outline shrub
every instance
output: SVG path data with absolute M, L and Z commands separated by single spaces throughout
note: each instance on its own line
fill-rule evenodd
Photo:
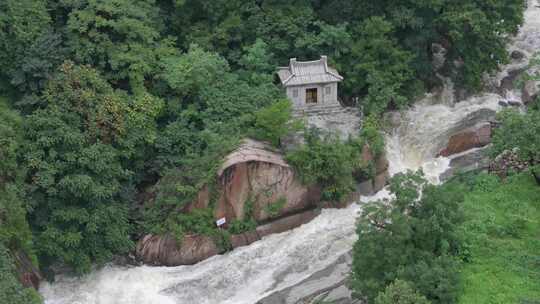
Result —
M 321 139 L 317 131 L 309 130 L 306 136 L 306 144 L 287 154 L 287 160 L 296 170 L 305 184 L 317 184 L 321 185 L 323 193 L 323 199 L 330 201 L 340 201 L 354 189 L 354 185 L 353 172 L 359 168 L 360 150 L 356 143 L 352 141 L 344 143 L 338 138 L 329 134 Z
M 292 120 L 292 112 L 291 101 L 284 99 L 262 109 L 255 113 L 255 120 L 253 134 L 255 138 L 271 142 L 276 147 L 280 146 L 282 138 L 284 137 L 292 132 L 297 131 L 301 128 L 301 123 L 297 120 Z
M 397 280 L 387 286 L 385 290 L 379 294 L 375 300 L 375 304 L 427 304 L 431 303 L 426 299 L 426 297 L 417 292 L 407 281 Z

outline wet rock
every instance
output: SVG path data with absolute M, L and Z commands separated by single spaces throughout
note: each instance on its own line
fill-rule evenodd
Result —
M 348 252 L 337 258 L 335 262 L 323 269 L 314 273 L 308 277 L 303 279 L 294 285 L 275 292 L 258 301 L 257 304 L 287 304 L 328 303 L 345 304 L 360 303 L 351 298 L 351 294 L 346 285 L 351 269 L 352 257 L 350 252 Z
M 137 257 L 146 264 L 160 266 L 167 266 L 190 265 L 194 264 L 215 255 L 219 254 L 221 251 L 217 246 L 212 238 L 207 236 L 193 235 L 185 235 L 179 244 L 176 238 L 169 234 L 162 236 L 149 234 L 143 237 L 137 244 L 136 253 Z
M 236 248 L 249 245 L 261 239 L 262 238 L 258 235 L 257 231 L 250 231 L 241 234 L 233 235 L 231 237 L 231 244 L 232 248 Z
M 34 266 L 29 257 L 24 251 L 19 250 L 11 253 L 15 264 L 15 268 L 19 279 L 23 286 L 29 288 L 34 288 L 38 291 L 40 282 L 43 278 L 43 276 L 38 268 Z
M 432 45 L 432 55 L 433 53 L 432 60 L 432 65 L 435 71 L 437 71 L 444 67 L 446 60 L 447 51 L 442 44 L 435 43 L 433 44 Z
M 515 50 L 511 52 L 511 57 L 513 60 L 517 60 L 520 61 L 525 58 L 525 54 L 523 52 L 516 50 Z
M 374 156 L 372 151 L 369 145 L 365 144 L 362 149 L 361 156 L 361 163 L 364 164 L 368 164 L 372 162 L 374 160 Z
M 390 177 L 388 172 L 386 171 L 384 171 L 380 173 L 373 179 L 373 189 L 375 193 L 383 189 L 386 185 Z
M 445 157 L 463 152 L 471 149 L 485 146 L 491 142 L 491 124 L 488 122 L 483 122 L 452 135 L 449 140 L 445 148 L 439 152 L 438 156 L 445 156 Z
M 507 107 L 510 105 L 506 102 L 508 101 L 502 100 L 501 100 L 497 103 L 501 106 L 503 107 Z
M 515 107 L 519 107 L 523 105 L 521 101 L 517 100 L 508 100 L 508 105 Z
M 489 146 L 470 150 L 453 156 L 450 161 L 449 169 L 440 176 L 441 181 L 445 181 L 449 179 L 453 176 L 458 172 L 464 173 L 474 171 L 483 170 L 487 170 L 489 167 Z
M 251 204 L 254 219 L 261 222 L 291 214 L 315 207 L 321 196 L 321 192 L 318 186 L 307 186 L 302 183 L 293 170 L 286 162 L 280 154 L 267 145 L 259 142 L 248 140 L 244 144 L 227 158 L 219 173 L 219 196 L 214 214 L 216 219 L 225 217 L 228 223 L 234 219 L 244 220 L 247 203 Z M 276 213 L 270 214 L 268 210 L 270 205 L 279 202 L 283 204 Z
M 392 111 L 384 114 L 384 121 L 385 121 L 389 124 L 391 128 L 397 128 L 401 124 L 402 116 L 401 118 L 401 113 L 396 111 Z
M 312 210 L 282 218 L 256 228 L 256 234 L 261 238 L 268 235 L 287 231 L 300 226 L 310 221 L 319 215 L 319 211 L 315 210 Z
M 535 100 L 540 92 L 540 81 L 529 80 L 525 82 L 525 83 L 522 90 L 522 100 L 524 104 L 527 104 Z
M 381 173 L 387 171 L 387 170 L 389 166 L 389 162 L 385 154 L 383 154 L 376 160 L 375 165 L 376 173 Z
M 375 192 L 374 193 L 373 181 L 370 179 L 359 184 L 357 188 L 357 190 L 361 195 L 366 196 L 370 196 L 374 194 Z

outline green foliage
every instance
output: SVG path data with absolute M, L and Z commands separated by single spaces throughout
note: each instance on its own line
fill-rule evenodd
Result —
M 351 285 L 357 296 L 364 296 L 371 301 L 396 279 L 408 281 L 418 292 L 434 303 L 455 303 L 458 291 L 457 255 L 460 251 L 462 241 L 458 232 L 458 226 L 463 216 L 460 206 L 463 200 L 463 191 L 458 187 L 453 185 L 437 186 L 427 185 L 422 173 L 399 174 L 392 178 L 389 189 L 396 197 L 389 202 L 378 202 L 365 207 L 357 228 L 359 239 L 353 250 L 353 268 Z
M 38 249 L 41 255 L 70 264 L 79 272 L 88 271 L 92 262 L 106 262 L 113 254 L 127 251 L 133 245 L 128 236 L 130 229 L 126 199 L 129 195 L 132 172 L 127 168 L 133 167 L 129 160 L 135 158 L 138 146 L 147 144 L 155 138 L 154 116 L 159 112 L 159 101 L 147 95 L 131 97 L 113 90 L 94 69 L 84 66 L 76 66 L 65 62 L 60 72 L 49 84 L 42 100 L 43 107 L 29 116 L 25 129 L 25 163 L 29 169 L 28 177 L 31 182 L 29 194 L 35 209 L 32 215 L 38 238 Z
M 274 217 L 278 215 L 279 213 L 283 208 L 286 204 L 287 202 L 286 198 L 281 198 L 274 202 L 269 204 L 265 207 L 265 211 L 271 216 L 269 217 Z
M 347 196 L 354 188 L 354 183 L 353 174 L 360 166 L 359 148 L 356 142 L 351 141 L 344 143 L 339 139 L 329 134 L 323 138 L 314 130 L 309 130 L 306 136 L 306 144 L 287 154 L 287 160 L 296 170 L 305 184 L 314 184 L 316 183 L 322 187 L 323 195 L 323 200 L 339 202 Z
M 159 67 L 159 59 L 175 53 L 172 40 L 160 37 L 161 21 L 158 8 L 154 0 L 84 0 L 82 1 L 63 1 L 64 9 L 70 12 L 68 16 L 66 28 L 69 48 L 73 52 L 75 60 L 80 63 L 89 64 L 98 68 L 117 86 L 125 87 L 125 81 L 129 81 L 130 89 L 139 92 L 144 91 L 145 81 L 156 75 Z
M 17 279 L 15 272 L 15 267 L 11 257 L 7 248 L 0 242 L 0 303 L 21 304 L 35 304 L 42 303 L 42 299 L 33 288 L 24 288 Z
M 430 302 L 421 294 L 414 290 L 410 283 L 401 280 L 397 280 L 387 286 L 385 290 L 379 294 L 375 300 L 374 304 L 429 304 Z
M 456 59 L 460 60 L 464 63 L 457 77 L 461 82 L 472 88 L 479 89 L 482 84 L 482 77 L 485 72 L 491 73 L 498 70 L 499 64 L 508 62 L 505 34 L 515 34 L 523 20 L 523 10 L 525 2 L 520 0 L 504 1 L 492 1 L 488 3 L 473 1 L 460 0 L 447 2 L 445 6 L 445 12 L 438 16 L 439 28 L 444 28 L 444 38 L 448 39 L 451 46 L 448 55 L 448 60 L 452 61 Z
M 187 233 L 193 233 L 211 236 L 215 233 L 216 229 L 214 221 L 213 213 L 211 209 L 196 209 L 189 213 L 183 213 L 177 212 L 167 218 L 166 222 L 157 224 L 152 232 L 159 234 L 172 233 L 176 238 L 178 242 L 182 242 L 183 236 Z
M 32 235 L 26 217 L 26 202 L 24 201 L 21 183 L 24 171 L 19 168 L 17 162 L 17 154 L 20 147 L 21 131 L 21 118 L 18 113 L 10 109 L 4 100 L 0 98 L 0 303 L 41 303 L 41 299 L 33 289 L 25 288 L 19 283 L 13 261 L 10 255 L 10 251 L 23 251 L 33 257 L 33 250 Z
M 354 74 L 348 75 L 346 85 L 352 87 L 353 93 L 365 96 L 362 102 L 362 106 L 367 113 L 380 114 L 391 105 L 401 108 L 412 101 L 414 90 L 411 90 L 413 75 L 410 65 L 413 55 L 400 47 L 392 36 L 394 29 L 391 23 L 380 17 L 373 17 L 364 21 L 355 31 L 358 37 L 351 47 L 351 57 Z
M 477 177 L 472 190 L 466 193 L 463 207 L 466 220 L 460 225 L 460 232 L 468 244 L 469 258 L 461 270 L 462 288 L 458 303 L 466 304 L 479 303 L 534 303 L 540 300 L 540 276 L 538 272 L 540 245 L 537 234 L 540 229 L 540 190 L 536 184 L 534 178 L 528 174 L 510 176 L 505 182 L 497 181 L 495 185 L 491 180 L 488 192 L 485 186 L 488 175 L 481 175 Z
M 264 140 L 271 142 L 274 146 L 279 147 L 283 138 L 287 135 L 299 130 L 302 126 L 300 121 L 292 120 L 292 110 L 291 101 L 284 99 L 258 111 L 255 115 L 254 130 L 254 135 L 257 139 Z
M 256 221 L 254 219 L 250 218 L 250 219 L 239 220 L 235 219 L 229 224 L 228 229 L 227 229 L 229 233 L 234 234 L 239 234 L 250 231 L 254 231 L 256 229 L 257 225 Z
M 7 73 L 8 75 L 16 70 L 21 62 L 21 55 L 25 53 L 25 49 L 34 43 L 49 27 L 51 20 L 46 8 L 46 1 L 40 0 L 26 0 L 22 1 L 8 0 L 0 2 L 0 73 Z
M 515 148 L 519 149 L 518 154 L 522 160 L 532 163 L 536 163 L 540 162 L 540 111 L 536 110 L 529 110 L 527 113 L 523 114 L 513 110 L 506 110 L 498 114 L 498 119 L 501 123 L 501 126 L 495 130 L 493 137 L 493 146 L 490 152 L 494 158 L 505 150 L 511 150 Z
M 242 220 L 234 219 L 229 225 L 227 229 L 229 233 L 234 234 L 238 234 L 250 231 L 254 231 L 257 227 L 257 223 L 253 216 L 254 209 L 254 202 L 252 197 L 248 197 L 244 205 L 244 216 Z
M 382 155 L 385 151 L 385 145 L 384 138 L 380 130 L 380 125 L 378 120 L 375 115 L 369 115 L 362 123 L 362 128 L 360 132 L 360 137 L 364 142 L 368 144 L 371 150 L 375 157 Z

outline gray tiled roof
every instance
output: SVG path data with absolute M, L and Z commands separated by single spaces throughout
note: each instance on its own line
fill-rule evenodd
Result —
M 294 58 L 291 59 L 288 67 L 280 67 L 277 72 L 283 86 L 292 86 L 319 83 L 326 83 L 339 82 L 343 80 L 343 77 L 339 75 L 336 70 L 328 66 L 326 56 L 321 56 L 321 60 L 302 62 L 298 61 Z

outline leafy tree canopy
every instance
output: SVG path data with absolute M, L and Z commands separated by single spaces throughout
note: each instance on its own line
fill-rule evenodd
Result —
M 374 300 L 396 279 L 408 281 L 419 293 L 434 303 L 455 303 L 458 291 L 457 255 L 460 253 L 462 241 L 458 233 L 458 226 L 463 218 L 460 205 L 463 200 L 463 191 L 451 184 L 440 186 L 427 185 L 421 173 L 398 174 L 390 180 L 390 189 L 395 197 L 389 201 L 376 203 L 365 208 L 357 228 L 359 239 L 353 250 L 353 268 L 351 285 L 358 296 L 367 297 L 368 300 Z M 387 295 L 392 294 L 392 289 L 404 287 L 394 286 L 386 290 Z M 380 301 L 386 297 L 381 294 Z

